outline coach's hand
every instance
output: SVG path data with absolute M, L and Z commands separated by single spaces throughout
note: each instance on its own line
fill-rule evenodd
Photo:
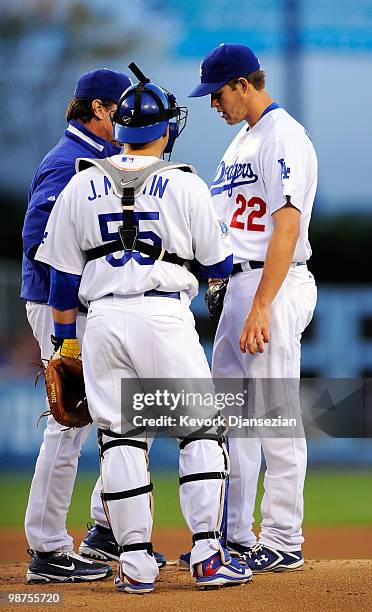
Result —
M 251 355 L 253 355 L 257 352 L 264 353 L 264 344 L 270 341 L 269 327 L 270 325 L 270 306 L 254 301 L 246 320 L 240 338 L 240 349 L 244 354 L 248 350 Z

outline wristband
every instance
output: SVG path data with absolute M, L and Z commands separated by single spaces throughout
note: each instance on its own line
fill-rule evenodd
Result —
M 54 327 L 55 335 L 57 339 L 72 339 L 76 338 L 76 321 L 74 322 L 63 324 L 65 323 L 59 323 L 54 320 Z

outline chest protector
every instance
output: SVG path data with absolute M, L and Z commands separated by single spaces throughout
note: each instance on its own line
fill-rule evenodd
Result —
M 188 164 L 176 163 L 159 160 L 139 170 L 125 170 L 114 165 L 110 158 L 100 159 L 78 158 L 75 165 L 77 173 L 92 166 L 97 167 L 110 181 L 115 195 L 121 199 L 123 214 L 123 224 L 118 228 L 119 238 L 86 251 L 87 262 L 120 251 L 137 251 L 150 257 L 155 260 L 159 260 L 183 266 L 186 261 L 175 253 L 171 253 L 157 245 L 152 245 L 138 239 L 139 227 L 134 215 L 135 198 L 142 193 L 144 185 L 148 179 L 160 171 L 178 169 L 196 174 L 194 168 Z

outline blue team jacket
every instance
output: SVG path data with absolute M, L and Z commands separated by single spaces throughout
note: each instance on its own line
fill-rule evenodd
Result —
M 34 257 L 43 237 L 48 219 L 55 202 L 60 193 L 75 174 L 75 161 L 78 157 L 91 158 L 103 158 L 117 154 L 121 150 L 112 144 L 100 138 L 87 129 L 84 125 L 73 120 L 69 124 L 64 135 L 54 148 L 49 151 L 40 164 L 32 181 L 29 192 L 28 205 L 22 233 L 23 245 L 21 298 L 32 301 L 47 303 L 49 295 L 50 274 L 48 266 L 40 262 L 34 261 Z

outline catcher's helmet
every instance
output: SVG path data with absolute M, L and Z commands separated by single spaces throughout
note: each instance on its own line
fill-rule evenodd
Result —
M 145 143 L 156 140 L 162 136 L 169 124 L 169 138 L 165 153 L 171 153 L 175 140 L 185 127 L 187 116 L 187 108 L 178 106 L 174 95 L 144 77 L 139 84 L 126 88 L 119 101 L 117 110 L 114 115 L 114 138 L 121 143 Z M 176 118 L 175 122 L 169 121 Z M 142 72 L 138 71 L 141 76 Z

